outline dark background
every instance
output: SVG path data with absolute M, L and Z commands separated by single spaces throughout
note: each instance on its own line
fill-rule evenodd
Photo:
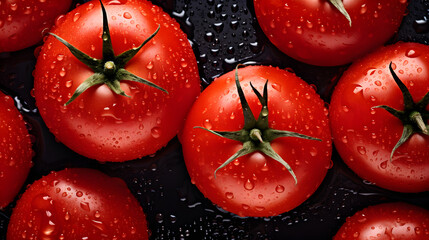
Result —
M 319 189 L 304 203 L 292 211 L 271 218 L 243 218 L 227 212 L 215 206 L 201 194 L 195 186 L 191 184 L 183 159 L 180 144 L 176 138 L 153 156 L 124 163 L 101 163 L 82 157 L 56 141 L 43 122 L 31 96 L 33 85 L 32 73 L 35 63 L 34 51 L 36 46 L 18 52 L 8 53 L 0 53 L 0 89 L 14 97 L 18 107 L 28 122 L 36 155 L 33 159 L 34 164 L 27 181 L 27 185 L 54 170 L 59 170 L 69 167 L 88 167 L 98 169 L 112 176 L 120 177 L 126 181 L 131 191 L 140 202 L 146 214 L 152 239 L 276 239 L 301 240 L 312 239 L 323 240 L 332 238 L 348 216 L 367 206 L 384 202 L 403 201 L 429 209 L 429 193 L 409 194 L 397 193 L 381 189 L 357 177 L 342 161 L 334 149 L 333 156 L 333 165 Z M 296 74 L 315 87 L 325 101 L 329 102 L 331 93 L 338 79 L 347 66 L 333 67 L 316 67 L 297 62 L 280 52 L 267 40 L 255 19 L 252 0 L 152 0 L 153 3 L 160 6 L 179 22 L 192 44 L 198 61 L 203 88 L 207 86 L 215 77 L 233 69 L 237 63 L 254 63 L 277 66 L 283 68 L 292 68 Z M 410 0 L 409 10 L 398 32 L 389 42 L 410 41 L 429 44 L 429 0 Z M 0 239 L 5 239 L 8 221 L 15 203 L 0 212 Z

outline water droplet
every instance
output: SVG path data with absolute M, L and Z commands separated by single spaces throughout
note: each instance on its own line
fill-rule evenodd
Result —
M 248 179 L 244 184 L 244 188 L 247 190 L 251 190 L 254 189 L 254 185 L 250 179 Z
M 273 83 L 271 86 L 274 88 L 272 89 L 278 90 L 276 91 L 281 92 L 281 85 Z
M 317 150 L 317 149 L 313 147 L 310 151 L 310 155 L 313 157 L 317 156 L 318 151 Z
M 357 148 L 358 152 L 362 155 L 365 155 L 366 153 L 366 148 L 363 146 L 358 146 Z
M 77 12 L 77 13 L 74 14 L 73 19 L 74 22 L 78 21 L 81 15 L 81 14 Z
M 62 54 L 58 54 L 57 56 L 57 60 L 60 61 L 62 61 L 64 59 L 64 55 Z
M 284 192 L 285 188 L 285 187 L 281 185 L 277 185 L 275 189 L 275 190 L 277 193 L 281 193 Z
M 124 12 L 123 17 L 127 19 L 131 19 L 132 17 L 132 15 L 128 12 Z
M 81 202 L 80 205 L 81 208 L 86 211 L 90 211 L 90 207 L 88 202 Z
M 362 4 L 364 5 L 361 5 L 360 14 L 365 14 L 366 13 L 368 8 L 367 8 L 366 4 Z
M 96 218 L 100 218 L 101 216 L 100 212 L 97 210 L 94 214 L 95 219 Z
M 420 54 L 414 50 L 412 49 L 408 49 L 405 54 L 405 56 L 411 58 L 415 58 L 419 56 L 420 56 Z
M 66 75 L 66 71 L 64 67 L 60 70 L 59 74 L 62 78 L 63 77 Z
M 264 211 L 265 209 L 265 207 L 261 206 L 257 206 L 254 208 L 258 211 Z
M 212 128 L 212 124 L 211 124 L 209 119 L 206 119 L 203 124 L 203 125 L 205 128 L 210 130 Z
M 151 134 L 153 138 L 159 138 L 161 135 L 161 129 L 159 127 L 155 127 L 151 129 Z
M 79 190 L 76 194 L 77 197 L 82 197 L 83 195 L 84 194 L 80 191 Z
M 154 65 L 153 64 L 151 60 L 146 66 L 147 69 L 150 70 L 152 69 Z
M 66 221 L 70 220 L 70 216 L 71 217 L 69 212 L 67 211 L 64 216 L 64 218 Z
M 382 161 L 384 162 L 380 163 L 380 168 L 382 169 L 386 169 L 387 167 L 388 162 L 386 161 Z
M 12 11 L 16 11 L 18 7 L 17 3 L 10 3 L 10 8 Z
M 234 194 L 231 192 L 226 192 L 225 195 L 227 199 L 233 199 L 234 198 Z

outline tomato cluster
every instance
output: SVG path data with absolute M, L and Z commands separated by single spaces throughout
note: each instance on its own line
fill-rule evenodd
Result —
M 27 51 L 35 54 L 38 63 L 29 62 L 31 74 L 21 85 L 15 81 L 16 75 L 7 73 L 13 61 L 0 68 L 0 72 L 12 81 L 1 80 L 0 105 L 0 218 L 0 229 L 6 239 L 93 239 L 203 238 L 218 236 L 219 232 L 211 232 L 220 223 L 216 220 L 228 216 L 221 224 L 233 223 L 222 235 L 247 239 L 263 237 L 269 239 L 298 238 L 296 234 L 280 227 L 297 223 L 323 226 L 324 219 L 337 220 L 325 233 L 299 231 L 300 239 L 312 237 L 343 239 L 427 239 L 429 219 L 426 193 L 429 189 L 429 47 L 426 42 L 395 43 L 394 35 L 406 14 L 408 1 L 296 1 L 248 1 L 260 37 L 268 40 L 264 45 L 239 43 L 236 47 L 219 44 L 230 36 L 237 37 L 236 28 L 248 24 L 240 17 L 249 14 L 249 10 L 234 3 L 230 6 L 231 15 L 223 14 L 228 3 L 207 1 L 214 11 L 194 11 L 192 2 L 171 4 L 136 0 L 97 0 L 81 1 L 70 9 L 71 1 L 30 0 L 0 2 L 0 46 L 1 58 L 23 63 L 17 56 Z M 183 230 L 185 214 L 176 216 L 177 209 L 171 210 L 171 203 L 182 204 L 196 198 L 186 209 L 198 209 L 199 218 L 189 214 L 194 225 L 193 232 Z M 221 76 L 205 76 L 208 68 L 219 69 L 219 62 L 204 55 L 200 36 L 209 44 L 211 57 L 234 55 L 224 60 Z M 337 194 L 348 189 L 356 196 L 380 196 L 375 202 L 365 199 L 359 204 L 351 204 Z M 207 25 L 211 18 L 213 32 L 198 33 L 199 26 Z M 271 231 L 254 233 L 254 228 L 264 222 Z M 422 207 L 399 202 L 367 206 L 399 199 Z M 169 213 L 171 224 L 166 224 L 160 212 Z M 26 124 L 8 95 L 14 96 Z M 245 29 L 240 36 L 248 42 L 250 33 Z M 246 56 L 246 48 L 251 49 L 253 59 Z M 155 179 L 150 172 L 157 172 L 163 169 Z M 314 211 L 315 217 L 304 217 Z

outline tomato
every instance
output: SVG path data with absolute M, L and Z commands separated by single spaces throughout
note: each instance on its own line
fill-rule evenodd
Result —
M 343 3 L 344 7 L 350 18 L 350 22 L 330 1 L 300 0 L 286 0 L 282 1 L 272 0 L 254 0 L 254 6 L 257 19 L 262 29 L 271 42 L 284 53 L 295 59 L 309 64 L 323 66 L 332 66 L 346 64 L 360 57 L 382 45 L 391 37 L 399 27 L 407 7 L 407 0 L 381 0 L 331 1 Z
M 304 202 L 320 185 L 330 166 L 331 148 L 331 138 L 326 107 L 313 88 L 292 73 L 274 67 L 258 66 L 249 66 L 238 70 L 238 77 L 244 93 L 242 101 L 234 80 L 235 70 L 220 77 L 205 89 L 193 106 L 188 116 L 180 139 L 182 143 L 185 162 L 192 181 L 207 198 L 224 209 L 241 216 L 273 216 L 292 209 Z M 307 139 L 299 137 L 270 137 L 273 129 L 298 133 L 316 139 Z M 222 138 L 219 132 L 209 131 L 239 131 L 231 138 Z M 251 83 L 265 99 L 260 100 L 255 90 L 252 93 Z M 243 142 L 232 140 L 236 136 L 245 138 Z M 229 157 L 244 150 L 235 160 Z M 260 131 L 258 138 L 251 135 L 253 131 Z M 244 104 L 246 98 L 250 108 L 246 108 Z M 268 79 L 267 89 L 262 91 Z M 245 150 L 250 145 L 253 150 Z M 244 114 L 243 108 L 247 109 Z
M 350 168 L 361 177 L 383 188 L 401 192 L 420 192 L 429 191 L 429 136 L 419 129 L 418 125 L 411 118 L 411 110 L 405 108 L 403 93 L 394 79 L 394 74 L 399 78 L 411 94 L 410 99 L 417 103 L 429 92 L 429 46 L 416 43 L 398 43 L 379 50 L 356 62 L 347 70 L 339 81 L 333 93 L 330 106 L 330 119 L 334 143 L 341 157 Z M 402 121 L 384 109 L 379 107 L 383 105 L 405 112 L 406 119 Z M 420 111 L 423 125 L 428 123 L 428 112 L 427 99 L 425 104 L 421 104 Z M 414 132 L 407 138 L 403 144 L 397 145 L 406 129 L 410 129 Z
M 147 225 L 145 217 L 141 207 L 127 187 L 124 181 L 118 178 L 112 178 L 96 170 L 76 168 L 78 169 L 68 169 L 52 173 L 33 183 L 26 191 L 18 201 L 13 211 L 8 228 L 7 235 L 7 240 L 24 239 L 133 239 L 139 240 L 148 239 Z
M 178 24 L 158 7 L 146 1 L 129 0 L 127 1 L 104 1 L 107 14 L 104 22 L 100 2 L 94 1 L 81 5 L 68 14 L 53 30 L 57 40 L 53 35 L 48 37 L 39 55 L 34 75 L 35 79 L 35 97 L 37 106 L 46 124 L 57 139 L 76 152 L 87 157 L 103 161 L 122 161 L 134 159 L 154 153 L 174 137 L 182 126 L 187 112 L 200 91 L 200 82 L 196 60 L 188 40 Z M 64 40 L 82 52 L 79 60 L 64 44 Z M 94 85 L 87 85 L 89 79 Z M 82 88 L 89 88 L 82 93 Z M 146 45 L 141 45 L 146 40 Z
M 54 23 L 55 19 L 60 15 L 66 13 L 71 6 L 72 0 L 43 0 L 9 0 L 0 2 L 0 52 L 11 52 L 26 48 L 36 44 L 41 41 L 44 35 Z
M 339 230 L 333 239 L 336 240 L 379 240 L 389 239 L 404 240 L 421 240 L 428 239 L 429 231 L 429 211 L 425 209 L 409 204 L 398 202 L 386 203 L 368 207 L 347 218 L 346 222 Z
M 0 91 L 0 209 L 7 206 L 15 197 L 18 193 L 25 181 L 29 172 L 32 162 L 31 162 L 33 154 L 31 140 L 22 116 L 16 108 L 13 99 Z

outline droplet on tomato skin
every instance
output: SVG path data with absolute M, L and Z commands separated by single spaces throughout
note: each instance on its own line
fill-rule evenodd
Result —
M 359 146 L 358 145 L 357 150 L 361 155 L 365 155 L 366 153 L 366 148 L 363 146 Z
M 203 124 L 203 126 L 207 129 L 211 130 L 212 129 L 212 125 L 209 119 L 206 119 Z
M 74 14 L 73 18 L 73 22 L 74 22 L 78 21 L 81 15 L 81 14 L 77 12 L 77 13 Z
M 88 202 L 81 202 L 80 205 L 80 207 L 84 210 L 89 212 L 90 211 L 90 207 Z
M 161 135 L 161 129 L 159 127 L 155 127 L 151 129 L 151 133 L 152 137 L 156 139 L 160 137 Z
M 123 17 L 126 19 L 131 19 L 132 17 L 132 15 L 128 12 L 124 12 Z
M 265 207 L 261 206 L 256 206 L 255 208 L 256 210 L 261 212 L 265 210 Z
M 360 14 L 365 14 L 367 12 L 368 8 L 366 5 L 367 4 L 363 4 L 362 6 L 361 4 Z
M 317 150 L 317 149 L 313 147 L 310 151 L 310 155 L 313 157 L 317 156 L 318 151 Z
M 405 53 L 405 56 L 409 58 L 415 58 L 421 55 L 419 54 L 421 53 L 419 53 L 412 49 L 408 49 Z
M 250 179 L 248 179 L 244 184 L 244 188 L 247 190 L 251 190 L 254 189 L 254 185 Z
M 234 194 L 231 192 L 226 192 L 225 195 L 226 198 L 229 199 L 233 199 L 234 198 Z
M 277 185 L 275 189 L 276 192 L 279 193 L 283 193 L 285 189 L 286 188 L 282 185 Z
M 64 218 L 66 221 L 70 220 L 71 215 L 69 215 L 71 214 L 67 211 L 64 216 Z

